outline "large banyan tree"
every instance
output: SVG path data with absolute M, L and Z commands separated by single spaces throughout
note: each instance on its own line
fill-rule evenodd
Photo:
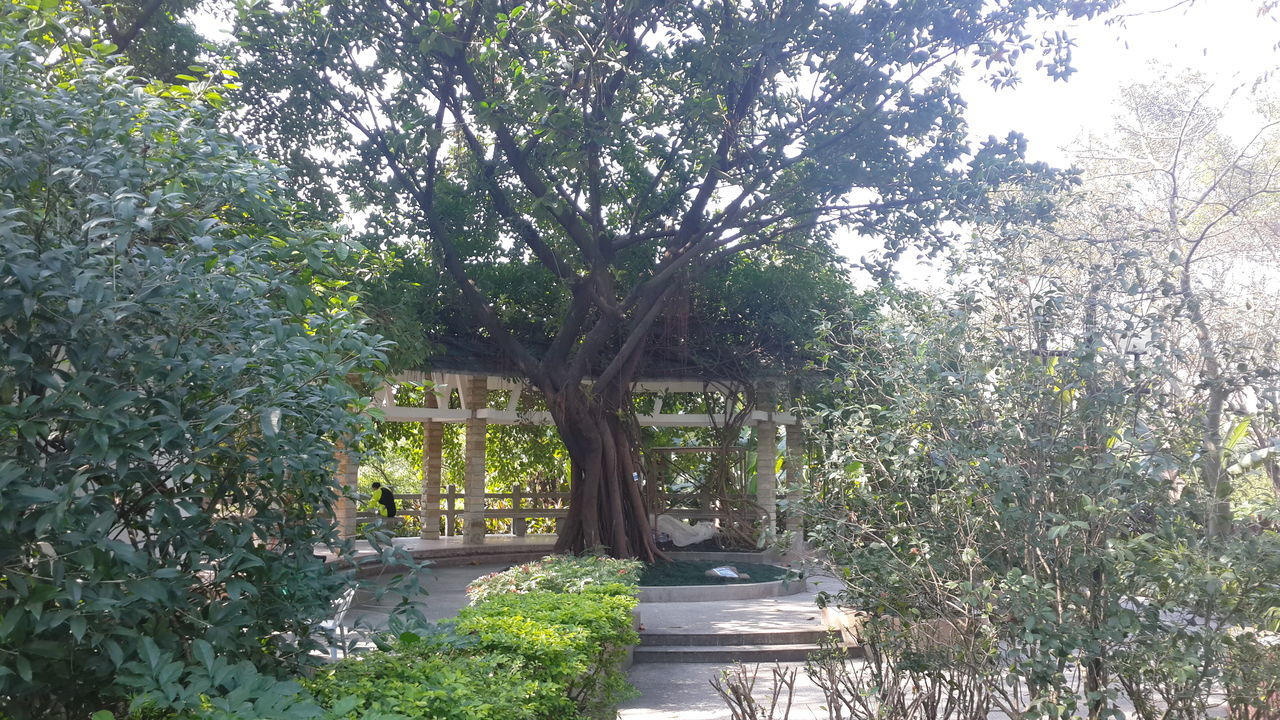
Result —
M 655 328 L 678 294 L 730 261 L 749 256 L 764 267 L 808 254 L 828 252 L 831 233 L 840 228 L 874 239 L 886 261 L 910 247 L 933 249 L 947 242 L 949 228 L 992 210 L 991 189 L 1038 175 L 1022 163 L 1020 137 L 970 144 L 956 87 L 960 62 L 984 61 L 994 82 L 1009 82 L 1019 53 L 1036 54 L 1052 75 L 1067 75 L 1068 45 L 1060 35 L 1039 43 L 1027 37 L 1028 21 L 1061 12 L 1078 17 L 1102 11 L 1112 0 L 690 0 L 553 0 L 525 2 L 482 0 L 298 0 L 281 9 L 263 4 L 241 15 L 239 32 L 250 118 L 268 147 L 313 181 L 313 197 L 342 198 L 366 216 L 371 233 L 449 277 L 484 341 L 543 393 L 573 462 L 572 497 L 559 548 L 575 552 L 598 545 L 619 556 L 654 557 L 655 550 L 638 488 L 635 438 L 628 426 L 631 381 L 645 366 Z

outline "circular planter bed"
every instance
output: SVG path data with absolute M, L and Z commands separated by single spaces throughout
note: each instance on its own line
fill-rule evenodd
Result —
M 647 567 L 640 579 L 639 602 L 687 602 L 752 599 L 774 597 L 798 593 L 805 589 L 805 581 L 789 569 L 773 565 L 735 560 L 731 561 L 715 559 L 683 559 L 668 563 L 660 563 Z M 738 572 L 748 574 L 750 579 L 709 577 L 705 574 L 710 569 L 731 564 Z

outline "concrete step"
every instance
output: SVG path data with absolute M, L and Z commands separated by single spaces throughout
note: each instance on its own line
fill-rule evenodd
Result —
M 634 649 L 633 663 L 751 663 L 802 662 L 812 653 L 818 650 L 817 646 L 806 643 L 796 644 L 708 646 L 704 645 L 682 645 L 639 646 Z M 858 648 L 849 648 L 852 656 Z
M 804 644 L 815 645 L 830 631 L 822 625 L 784 630 L 758 631 L 725 631 L 694 633 L 670 632 L 640 632 L 640 643 L 641 647 L 670 646 L 757 646 Z

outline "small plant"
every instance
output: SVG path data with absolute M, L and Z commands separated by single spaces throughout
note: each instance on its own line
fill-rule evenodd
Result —
M 572 717 L 573 705 L 554 684 L 546 682 L 539 668 L 526 664 L 513 663 L 510 657 L 500 653 L 471 651 L 460 653 L 447 652 L 428 643 L 397 643 L 391 652 L 373 652 L 345 660 L 321 671 L 306 683 L 317 699 L 337 717 L 354 719 L 384 713 L 404 718 L 432 718 L 438 720 L 537 720 Z
M 758 664 L 749 669 L 741 664 L 736 664 L 731 669 L 723 671 L 720 678 L 711 679 L 711 684 L 730 709 L 732 720 L 789 720 L 795 689 L 797 670 L 793 668 L 788 669 L 778 665 L 771 669 L 771 684 L 763 696 L 764 702 L 756 699 L 756 685 L 759 674 Z
M 541 591 L 564 593 L 579 593 L 591 588 L 612 584 L 637 586 L 643 565 L 638 561 L 592 556 L 548 556 L 538 561 L 519 565 L 504 571 L 480 577 L 466 589 L 473 606 L 502 594 L 517 594 Z

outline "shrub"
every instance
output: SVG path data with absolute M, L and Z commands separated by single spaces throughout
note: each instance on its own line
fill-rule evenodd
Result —
M 506 655 L 542 669 L 550 681 L 563 684 L 564 691 L 585 717 L 604 716 L 629 690 L 622 668 L 627 646 L 639 642 L 632 617 L 636 601 L 631 589 L 624 585 L 612 584 L 592 588 L 580 595 L 537 591 L 525 594 L 496 596 L 476 606 L 462 609 L 457 619 L 457 631 L 477 637 L 477 647 Z
M 451 650 L 419 640 L 415 642 L 396 642 L 391 651 L 380 651 L 350 658 L 324 669 L 306 683 L 317 699 L 337 717 L 364 718 L 381 713 L 391 713 L 410 718 L 429 718 L 433 720 L 545 720 L 574 717 L 574 708 L 560 684 L 540 678 L 538 669 L 513 663 L 510 657 L 499 653 Z
M 832 395 L 848 387 L 850 395 L 814 415 L 826 425 L 826 472 L 817 474 L 809 501 L 810 538 L 823 548 L 846 587 L 835 601 L 864 615 L 861 642 L 882 665 L 861 666 L 843 697 L 857 704 L 874 695 L 877 707 L 891 707 L 908 689 L 968 686 L 970 702 L 945 715 L 927 703 L 914 703 L 906 717 L 986 717 L 988 710 L 1012 717 L 1133 716 L 1142 720 L 1203 716 L 1224 690 L 1235 706 L 1265 707 L 1277 686 L 1260 684 L 1270 670 L 1264 647 L 1250 639 L 1280 591 L 1280 535 L 1268 529 L 1215 537 L 1206 521 L 1219 500 L 1195 482 L 1199 440 L 1187 428 L 1178 398 L 1171 309 L 1132 302 L 1143 275 L 1128 263 L 1091 266 L 1078 291 L 1052 283 L 1037 291 L 993 269 L 992 286 L 959 295 L 951 305 L 916 302 L 887 304 L 881 319 L 833 339 L 846 355 Z M 1152 338 L 1139 362 L 1109 338 L 1122 330 Z
M 252 148 L 218 130 L 215 81 L 149 87 L 133 79 L 100 47 L 86 48 L 40 4 L 11 4 L 0 18 L 0 342 L 0 689 L 0 704 L 13 719 L 81 717 L 101 708 L 119 711 L 132 697 L 159 709 L 222 705 L 252 697 L 248 716 L 281 718 L 297 687 L 271 684 L 290 667 L 283 632 L 304 638 L 344 584 L 311 550 L 336 538 L 332 522 L 324 519 L 336 497 L 333 438 L 362 434 L 359 400 L 346 378 L 378 361 L 378 340 L 364 333 L 342 293 L 325 278 L 351 249 L 325 227 L 309 226 L 287 199 L 281 172 L 257 159 Z
M 380 713 L 435 720 L 570 720 L 576 718 L 613 718 L 615 704 L 630 691 L 622 669 L 627 646 L 638 641 L 631 616 L 636 602 L 633 587 L 615 583 L 595 586 L 576 594 L 539 591 L 495 596 L 462 611 L 445 634 L 422 636 L 408 632 L 392 642 L 387 650 L 349 658 L 326 669 L 306 683 L 320 703 L 341 717 L 364 718 Z
M 543 591 L 567 593 L 578 593 L 588 588 L 615 583 L 636 586 L 643 566 L 639 561 L 592 556 L 557 556 L 546 557 L 538 561 L 524 564 L 479 578 L 466 589 L 473 605 L 503 594 Z

